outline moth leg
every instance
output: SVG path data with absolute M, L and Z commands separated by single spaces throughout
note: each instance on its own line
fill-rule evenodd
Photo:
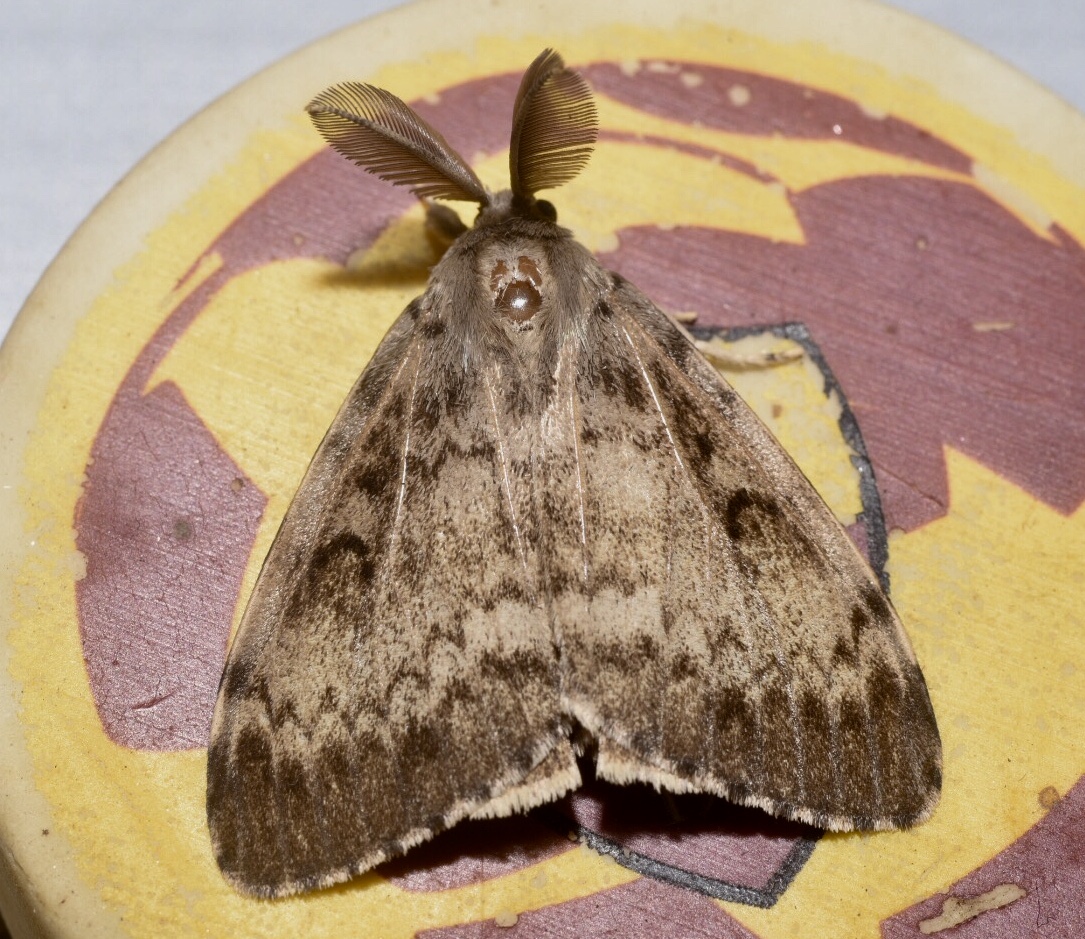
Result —
M 426 199 L 421 199 L 422 203 L 426 210 L 425 225 L 426 235 L 438 258 L 442 257 L 453 242 L 462 234 L 468 230 L 458 214 L 449 206 Z
M 468 817 L 477 819 L 500 817 L 522 812 L 556 800 L 580 786 L 582 781 L 573 747 L 569 740 L 560 740 L 546 757 L 519 782 L 507 788 L 494 798 L 476 808 Z

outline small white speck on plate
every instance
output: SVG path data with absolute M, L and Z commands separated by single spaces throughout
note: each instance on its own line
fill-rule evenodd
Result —
M 499 927 L 506 928 L 510 928 L 516 925 L 518 918 L 517 914 L 508 910 L 503 910 L 498 912 L 494 919 L 495 924 Z
M 747 86 L 739 84 L 734 84 L 728 90 L 728 97 L 732 105 L 738 107 L 742 107 L 748 104 L 752 99 L 752 94 L 750 90 Z

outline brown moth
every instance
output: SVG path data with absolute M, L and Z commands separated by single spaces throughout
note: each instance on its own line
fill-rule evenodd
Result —
M 332 87 L 308 105 L 315 124 L 335 148 L 370 171 L 425 198 L 477 201 L 481 210 L 434 268 L 426 291 L 401 314 L 361 375 L 317 452 L 274 541 L 230 652 L 214 718 L 208 761 L 207 809 L 215 855 L 226 878 L 246 894 L 281 896 L 346 880 L 466 819 L 507 815 L 555 800 L 580 784 L 577 756 L 593 755 L 600 779 L 717 796 L 834 830 L 898 828 L 927 819 L 942 784 L 940 740 L 924 680 L 898 617 L 849 537 L 784 450 L 677 326 L 630 283 L 603 269 L 534 193 L 567 182 L 586 164 L 597 133 L 596 111 L 587 83 L 547 49 L 528 68 L 515 100 L 511 148 L 511 190 L 492 195 L 437 132 L 389 92 L 355 82 Z

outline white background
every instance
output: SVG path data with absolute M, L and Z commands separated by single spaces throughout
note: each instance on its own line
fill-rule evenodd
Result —
M 2 0 L 0 13 L 0 336 L 4 335 L 29 292 L 68 237 L 110 188 L 148 151 L 192 115 L 254 73 L 314 39 L 401 2 L 392 0 Z M 1085 0 L 897 0 L 891 4 L 938 24 L 997 54 L 1085 112 Z

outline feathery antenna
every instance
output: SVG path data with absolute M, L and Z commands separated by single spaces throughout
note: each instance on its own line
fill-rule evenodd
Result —
M 319 95 L 306 107 L 315 126 L 333 148 L 368 171 L 389 182 L 407 187 L 419 197 L 476 202 L 487 206 L 491 195 L 467 163 L 442 136 L 398 97 L 385 90 L 357 82 L 347 82 L 331 87 Z
M 588 162 L 598 131 L 598 118 L 590 87 L 578 73 L 565 67 L 560 54 L 547 48 L 530 65 L 521 82 L 514 108 L 510 153 L 511 189 L 518 198 L 529 198 L 537 191 L 559 186 L 573 179 Z

